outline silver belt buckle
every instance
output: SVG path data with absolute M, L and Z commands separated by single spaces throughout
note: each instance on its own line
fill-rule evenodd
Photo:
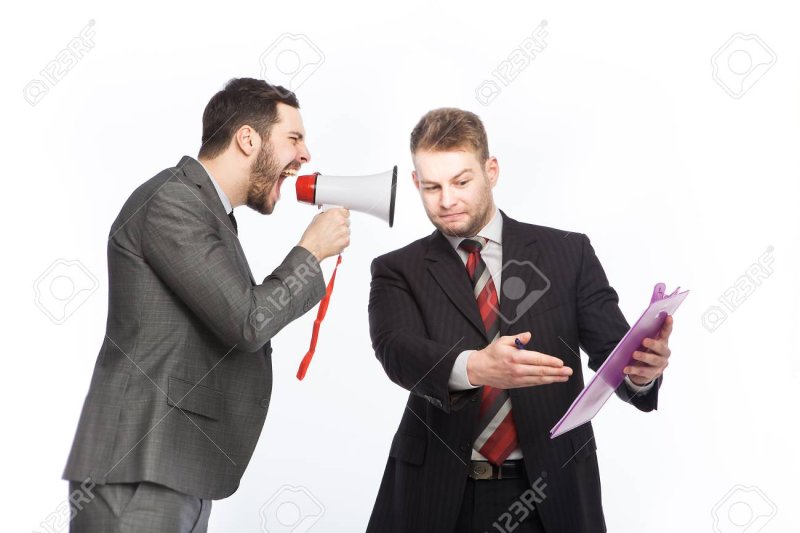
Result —
M 469 477 L 476 480 L 485 480 L 493 478 L 493 466 L 489 462 L 485 461 L 472 461 L 470 467 L 470 472 Z

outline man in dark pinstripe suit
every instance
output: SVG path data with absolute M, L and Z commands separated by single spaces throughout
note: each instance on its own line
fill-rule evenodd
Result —
M 578 532 L 605 532 L 595 440 L 590 423 L 551 440 L 548 433 L 584 386 L 578 348 L 589 354 L 589 367 L 596 371 L 629 328 L 603 270 L 586 235 L 518 222 L 496 208 L 491 192 L 499 177 L 498 159 L 489 156 L 486 134 L 480 119 L 470 112 L 447 108 L 426 113 L 412 132 L 413 179 L 435 231 L 429 236 L 374 260 L 369 305 L 370 331 L 375 352 L 390 379 L 411 392 L 393 445 L 367 531 L 371 532 Z M 656 339 L 645 340 L 645 350 L 637 352 L 617 395 L 644 412 L 655 409 L 663 372 L 668 363 L 671 316 Z

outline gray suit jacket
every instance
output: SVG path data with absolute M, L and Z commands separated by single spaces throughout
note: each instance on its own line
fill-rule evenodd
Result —
M 96 483 L 151 481 L 200 498 L 219 499 L 233 494 L 249 461 L 265 421 L 272 385 L 270 339 L 285 325 L 318 304 L 326 289 L 318 261 L 303 247 L 293 247 L 280 266 L 260 284 L 256 284 L 230 220 L 207 173 L 196 160 L 184 156 L 176 167 L 166 169 L 139 187 L 129 198 L 112 226 L 108 243 L 109 297 L 107 328 L 63 478 L 80 482 L 89 477 Z

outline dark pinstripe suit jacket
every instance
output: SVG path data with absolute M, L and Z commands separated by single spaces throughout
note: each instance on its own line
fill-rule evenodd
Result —
M 391 447 L 388 461 L 368 528 L 368 532 L 447 533 L 453 531 L 462 500 L 478 415 L 480 389 L 451 394 L 447 384 L 456 357 L 462 350 L 484 348 L 488 343 L 463 262 L 439 230 L 431 235 L 374 260 L 369 307 L 370 331 L 374 349 L 390 380 L 412 392 Z M 551 441 L 548 433 L 584 386 L 578 351 L 579 345 L 589 356 L 589 366 L 596 371 L 629 327 L 618 306 L 618 296 L 610 285 L 586 235 L 521 223 L 503 215 L 503 283 L 516 276 L 522 279 L 527 291 L 544 290 L 542 297 L 529 309 L 518 315 L 515 302 L 508 300 L 500 289 L 501 336 L 531 331 L 533 335 L 528 348 L 561 358 L 574 372 L 568 382 L 510 390 L 514 416 L 530 482 L 543 477 L 546 499 L 537 507 L 546 530 L 561 533 L 605 532 L 595 440 L 589 423 Z M 623 382 L 616 394 L 645 412 L 656 408 L 659 382 L 647 393 L 635 397 Z
M 232 224 L 207 173 L 197 161 L 185 156 L 176 167 L 165 170 L 139 187 L 129 198 L 112 226 L 108 243 L 109 301 L 107 328 L 63 478 L 78 481 L 90 478 L 96 483 L 151 481 L 200 498 L 219 499 L 233 494 L 249 461 L 265 421 L 272 385 L 270 339 L 285 325 L 314 306 L 326 292 L 318 262 L 307 250 L 295 246 L 277 269 L 260 284 L 255 283 Z

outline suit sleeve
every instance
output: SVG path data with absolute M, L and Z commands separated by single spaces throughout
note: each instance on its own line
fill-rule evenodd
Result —
M 449 391 L 449 380 L 456 360 L 463 349 L 458 346 L 450 346 L 430 339 L 419 308 L 403 276 L 384 262 L 380 257 L 373 261 L 371 268 L 372 277 L 369 301 L 369 317 L 370 333 L 375 354 L 390 379 L 400 386 L 428 400 L 431 404 L 447 413 L 462 407 L 477 389 L 453 392 Z
M 614 348 L 629 330 L 629 326 L 618 305 L 619 299 L 615 290 L 610 286 L 604 271 L 587 236 L 581 235 L 582 241 L 581 264 L 577 286 L 577 304 L 580 347 L 589 355 L 589 367 L 596 372 Z M 643 411 L 651 411 L 657 407 L 658 390 L 662 380 L 661 376 L 651 388 L 643 392 L 634 392 L 624 382 L 617 388 L 616 393 L 620 398 Z
M 326 290 L 319 263 L 311 253 L 299 246 L 293 248 L 278 267 L 258 285 L 253 286 L 247 275 L 243 275 L 236 262 L 235 255 L 219 234 L 218 226 L 211 217 L 215 216 L 189 188 L 180 183 L 163 187 L 147 204 L 141 237 L 143 256 L 156 274 L 222 342 L 247 352 L 257 352 L 287 324 L 303 314 L 319 302 Z

